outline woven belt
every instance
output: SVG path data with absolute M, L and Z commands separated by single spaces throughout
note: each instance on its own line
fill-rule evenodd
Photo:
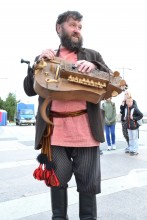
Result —
M 87 112 L 86 108 L 85 110 L 81 110 L 73 112 L 60 112 L 50 111 L 50 115 L 51 117 L 62 118 L 70 117 L 74 117 L 87 113 Z

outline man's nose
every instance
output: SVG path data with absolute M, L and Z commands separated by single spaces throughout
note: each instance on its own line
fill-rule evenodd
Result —
M 79 33 L 81 32 L 81 29 L 77 26 L 78 27 L 74 27 L 74 32 Z

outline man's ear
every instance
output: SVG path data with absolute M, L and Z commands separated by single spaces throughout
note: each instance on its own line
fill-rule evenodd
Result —
M 58 35 L 60 35 L 61 29 L 61 25 L 59 24 L 57 24 L 56 29 Z

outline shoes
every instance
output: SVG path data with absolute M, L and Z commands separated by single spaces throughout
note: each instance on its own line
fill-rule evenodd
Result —
M 130 156 L 138 155 L 140 153 L 136 152 L 130 152 Z
M 116 145 L 114 144 L 112 144 L 112 150 L 116 150 Z
M 100 151 L 100 155 L 103 155 L 103 151 L 101 149 Z
M 126 148 L 125 149 L 125 153 L 130 153 L 129 147 L 128 147 Z
M 111 148 L 111 146 L 108 146 L 107 149 L 108 151 L 112 150 L 116 150 L 116 145 L 114 144 L 113 143 Z
M 111 150 L 111 146 L 108 146 L 107 149 L 109 152 Z

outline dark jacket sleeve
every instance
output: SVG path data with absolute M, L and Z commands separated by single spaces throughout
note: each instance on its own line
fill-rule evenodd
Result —
M 128 128 L 132 130 L 139 128 L 140 125 L 137 123 L 137 121 L 143 118 L 143 114 L 142 113 L 138 108 L 133 106 L 134 110 L 133 115 L 133 119 L 130 119 L 128 122 Z
M 35 96 L 36 94 L 35 90 L 34 92 L 33 83 L 34 85 L 33 68 L 32 67 L 28 67 L 28 69 L 27 76 L 24 78 L 23 85 L 25 93 L 29 96 Z
M 133 120 L 137 121 L 143 118 L 143 113 L 137 108 L 135 108 L 133 116 Z
M 133 106 L 137 108 L 138 108 L 137 103 L 134 99 L 133 101 Z
M 120 113 L 123 114 L 125 107 L 125 105 L 120 105 Z
M 33 87 L 34 83 L 34 65 L 31 67 L 29 63 L 27 71 L 27 76 L 24 78 L 23 85 L 25 93 L 29 96 L 35 96 L 36 94 L 36 92 L 35 92 Z M 35 59 L 35 62 L 38 60 L 39 56 L 38 55 Z
M 90 125 L 91 130 L 94 138 L 98 141 L 102 143 L 105 142 L 104 131 L 104 112 L 100 107 L 100 103 L 96 104 L 91 103 L 87 102 L 87 108 L 88 114 Z
M 121 117 L 121 121 L 125 121 L 124 118 L 125 114 L 126 102 L 124 105 L 120 105 L 120 109 Z

